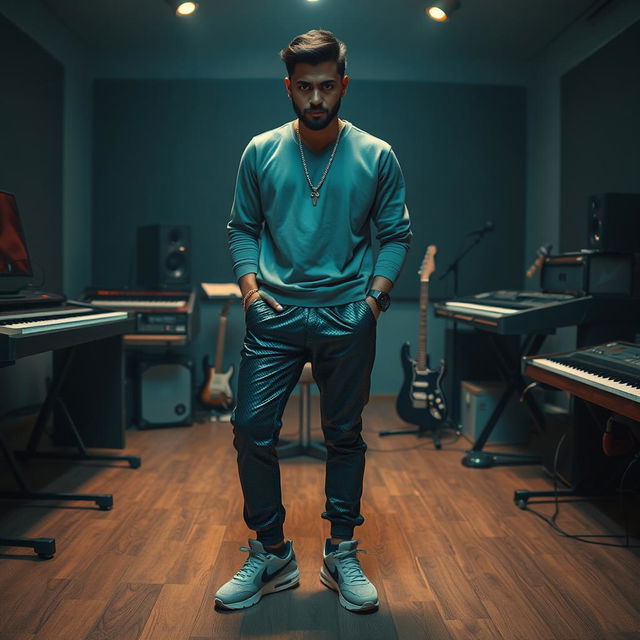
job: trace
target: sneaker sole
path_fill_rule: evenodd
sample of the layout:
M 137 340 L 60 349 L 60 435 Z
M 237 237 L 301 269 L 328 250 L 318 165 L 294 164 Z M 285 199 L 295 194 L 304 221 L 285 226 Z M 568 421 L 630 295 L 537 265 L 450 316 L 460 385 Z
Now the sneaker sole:
M 369 601 L 361 604 L 358 604 L 351 602 L 345 598 L 340 590 L 338 585 L 330 573 L 328 573 L 323 565 L 320 572 L 320 579 L 323 584 L 334 591 L 338 593 L 340 604 L 349 611 L 357 611 L 362 612 L 372 610 L 379 608 L 379 599 L 374 602 Z
M 300 576 L 298 568 L 288 574 L 278 577 L 270 582 L 268 582 L 258 591 L 253 595 L 245 600 L 231 603 L 226 603 L 216 597 L 215 600 L 215 606 L 223 609 L 236 610 L 251 607 L 259 602 L 262 596 L 286 590 L 294 587 L 298 585 Z

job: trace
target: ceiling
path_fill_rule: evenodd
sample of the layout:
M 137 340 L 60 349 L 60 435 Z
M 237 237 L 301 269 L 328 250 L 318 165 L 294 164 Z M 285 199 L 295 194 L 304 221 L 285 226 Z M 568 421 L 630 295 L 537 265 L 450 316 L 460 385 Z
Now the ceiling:
M 177 18 L 164 0 L 41 0 L 51 12 L 73 32 L 97 62 L 109 60 L 113 66 L 134 66 L 144 59 L 148 68 L 156 63 L 159 72 L 166 60 L 180 60 L 180 69 L 199 68 L 205 63 L 232 70 L 249 67 L 242 75 L 251 77 L 250 66 L 261 60 L 276 74 L 282 73 L 277 51 L 295 35 L 311 28 L 328 28 L 346 42 L 352 55 L 366 63 L 368 75 L 375 75 L 376 66 L 386 75 L 405 64 L 424 67 L 454 60 L 462 64 L 475 64 L 478 60 L 517 64 L 528 63 L 575 21 L 583 18 L 607 0 L 461 0 L 461 7 L 447 23 L 438 24 L 425 17 L 426 0 L 320 0 L 312 3 L 305 0 L 200 0 L 200 9 L 195 16 Z

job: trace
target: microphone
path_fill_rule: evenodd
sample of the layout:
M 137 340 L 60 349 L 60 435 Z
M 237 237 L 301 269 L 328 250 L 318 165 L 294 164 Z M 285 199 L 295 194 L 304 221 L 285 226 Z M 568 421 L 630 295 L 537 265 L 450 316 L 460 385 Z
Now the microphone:
M 526 276 L 530 278 L 540 269 L 551 250 L 553 244 L 548 244 L 546 245 L 542 245 L 537 251 L 537 257 L 533 263 L 526 272 Z
M 478 235 L 482 236 L 489 232 L 493 231 L 495 228 L 493 221 L 487 221 L 481 229 L 475 230 L 468 233 L 467 235 Z

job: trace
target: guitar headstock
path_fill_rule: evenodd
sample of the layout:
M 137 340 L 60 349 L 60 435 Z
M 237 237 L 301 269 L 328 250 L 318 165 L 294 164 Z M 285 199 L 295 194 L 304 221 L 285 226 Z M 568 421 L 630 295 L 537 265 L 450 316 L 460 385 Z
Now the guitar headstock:
M 432 273 L 436 271 L 435 264 L 435 256 L 437 252 L 437 248 L 436 245 L 429 245 L 423 259 L 423 261 L 419 271 L 420 277 L 420 282 L 429 282 L 429 278 Z

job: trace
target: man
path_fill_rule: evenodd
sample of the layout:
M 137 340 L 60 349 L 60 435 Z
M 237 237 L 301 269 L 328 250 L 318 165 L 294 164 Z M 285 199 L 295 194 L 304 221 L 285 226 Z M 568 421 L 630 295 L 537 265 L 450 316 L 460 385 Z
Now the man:
M 321 393 L 322 425 L 327 451 L 324 519 L 332 523 L 320 575 L 322 583 L 338 592 L 340 603 L 349 610 L 362 611 L 378 608 L 377 592 L 360 567 L 353 529 L 365 521 L 360 512 L 366 445 L 361 436 L 361 412 L 368 401 L 378 316 L 389 307 L 389 292 L 403 265 L 411 238 L 403 176 L 391 146 L 337 117 L 347 86 L 345 45 L 328 31 L 314 30 L 297 37 L 280 52 L 288 73 L 284 83 L 298 119 L 253 138 L 242 155 L 228 230 L 233 267 L 243 294 L 246 332 L 238 378 L 237 404 L 232 416 L 240 480 L 244 497 L 244 521 L 258 536 L 249 540 L 249 557 L 239 572 L 216 593 L 216 606 L 237 610 L 257 603 L 262 595 L 294 587 L 300 579 L 291 540 L 284 539 L 285 508 L 282 504 L 277 445 L 283 409 L 308 360 Z M 372 255 L 370 221 L 375 225 L 381 249 L 374 267 Z

